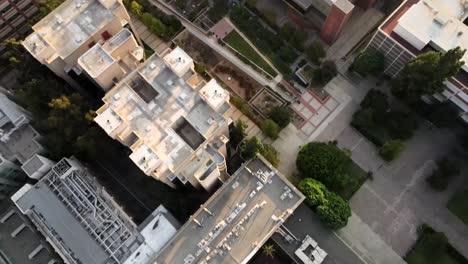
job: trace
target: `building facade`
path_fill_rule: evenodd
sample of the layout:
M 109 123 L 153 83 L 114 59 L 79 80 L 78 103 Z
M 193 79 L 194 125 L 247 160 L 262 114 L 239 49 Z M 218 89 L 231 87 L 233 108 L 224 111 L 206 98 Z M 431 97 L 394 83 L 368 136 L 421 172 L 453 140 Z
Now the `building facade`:
M 178 47 L 161 57 L 154 55 L 125 78 L 106 94 L 103 99 L 104 104 L 98 111 L 95 120 L 106 132 L 110 136 L 131 149 L 130 159 L 147 175 L 159 180 L 172 187 L 176 187 L 177 182 L 184 184 L 189 183 L 195 187 L 210 190 L 217 184 L 219 178 L 223 176 L 226 170 L 225 155 L 226 151 L 225 146 L 228 140 L 228 125 L 232 121 L 224 116 L 230 108 L 229 99 L 229 93 L 213 80 L 206 82 L 195 72 L 193 60 L 182 49 Z
M 155 255 L 176 232 L 179 225 L 166 209 L 160 205 L 138 228 L 127 214 L 119 207 L 108 193 L 95 181 L 86 168 L 73 158 L 65 158 L 56 163 L 39 156 L 35 156 L 22 166 L 28 175 L 35 175 L 39 181 L 35 184 L 26 184 L 10 198 L 23 214 L 29 218 L 38 230 L 46 239 L 65 263 L 76 264 L 84 263 L 89 264 L 128 264 L 147 263 L 149 259 Z
M 39 0 L 0 0 L 0 42 L 10 38 L 20 38 L 29 31 L 29 24 L 39 11 Z M 0 54 L 4 48 L 0 46 Z
M 456 0 L 406 0 L 382 24 L 372 38 L 367 47 L 381 52 L 385 57 L 385 74 L 396 78 L 409 60 L 427 51 L 436 51 L 445 52 L 456 47 L 468 48 L 468 32 L 466 24 L 468 16 L 468 8 L 462 1 Z M 451 101 L 460 109 L 459 115 L 461 119 L 468 123 L 468 64 L 468 53 L 464 57 L 465 64 L 457 75 L 445 82 L 446 89 L 441 93 L 435 94 L 431 97 L 423 98 L 428 102 L 440 102 Z
M 25 178 L 24 174 L 21 169 L 18 165 L 8 160 L 0 153 L 0 200 L 7 198 L 12 192 L 20 188 L 24 182 Z
M 33 31 L 23 42 L 24 47 L 41 63 L 45 65 L 57 75 L 76 87 L 82 74 L 87 76 L 104 90 L 108 90 L 126 74 L 135 68 L 144 58 L 144 52 L 131 32 L 130 18 L 121 0 L 67 0 L 32 27 Z

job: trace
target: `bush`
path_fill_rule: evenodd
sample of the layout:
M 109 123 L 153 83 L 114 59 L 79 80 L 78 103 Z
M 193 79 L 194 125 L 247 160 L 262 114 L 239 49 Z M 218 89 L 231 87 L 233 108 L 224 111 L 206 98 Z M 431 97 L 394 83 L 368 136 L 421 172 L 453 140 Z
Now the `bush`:
M 382 158 L 387 161 L 391 161 L 398 157 L 403 150 L 405 149 L 405 145 L 401 140 L 397 139 L 393 140 L 391 140 L 385 143 L 380 150 L 379 153 Z
M 241 147 L 241 154 L 244 159 L 248 160 L 253 158 L 258 154 L 263 152 L 264 151 L 262 142 L 256 137 L 254 136 L 249 139 L 245 140 Z
M 332 61 L 326 61 L 322 63 L 321 67 L 317 68 L 313 70 L 312 79 L 312 84 L 320 86 L 324 86 L 326 84 L 337 75 L 338 71 L 337 72 L 336 64 Z
M 264 144 L 263 147 L 263 149 L 260 154 L 272 165 L 277 168 L 279 168 L 278 167 L 280 163 L 279 154 L 275 148 L 269 144 Z
M 325 49 L 321 43 L 317 41 L 315 41 L 307 48 L 305 52 L 306 56 L 308 59 L 309 60 L 316 65 L 320 65 L 322 61 L 322 60 L 326 55 Z
M 280 128 L 284 128 L 290 123 L 291 119 L 291 110 L 287 107 L 276 107 L 272 108 L 268 116 L 269 116 L 269 118 L 276 122 Z
M 304 48 L 304 43 L 307 37 L 307 34 L 303 31 L 295 27 L 292 23 L 288 22 L 287 22 L 280 28 L 279 33 L 282 38 L 283 39 L 289 42 L 291 45 L 299 50 L 303 50 Z
M 345 167 L 350 160 L 348 156 L 344 152 L 334 145 L 329 143 L 315 142 L 311 142 L 302 147 L 297 157 L 296 163 L 298 170 L 303 178 L 314 178 L 324 183 L 330 190 L 335 191 L 341 190 L 343 187 L 343 177 L 345 175 Z
M 247 136 L 247 133 L 245 132 L 247 128 L 248 127 L 246 123 L 239 119 L 238 119 L 232 127 L 231 125 L 230 134 L 230 141 L 232 146 L 235 147 Z
M 301 181 L 298 186 L 299 190 L 306 196 L 306 203 L 316 212 L 323 223 L 327 226 L 333 229 L 338 229 L 346 226 L 348 219 L 351 215 L 351 210 L 348 203 L 342 198 L 335 193 L 328 191 L 326 187 L 320 182 L 310 178 L 306 178 Z
M 264 134 L 273 139 L 277 139 L 278 137 L 279 130 L 279 126 L 272 120 L 271 119 L 267 119 L 263 124 L 262 126 L 262 130 Z
M 376 75 L 384 71 L 384 55 L 379 52 L 373 49 L 368 49 L 361 52 L 356 58 L 351 66 L 351 70 L 356 72 L 365 78 L 369 74 Z
M 342 198 L 336 194 L 332 192 L 327 192 L 327 199 L 328 203 L 317 207 L 317 213 L 319 217 L 324 224 L 330 228 L 335 229 L 339 229 L 347 225 L 348 219 L 351 215 L 351 210 L 349 204 Z
M 445 190 L 448 186 L 450 179 L 454 176 L 458 174 L 460 170 L 458 165 L 455 161 L 445 158 L 437 162 L 438 167 L 426 180 L 429 185 L 436 191 L 441 191 Z

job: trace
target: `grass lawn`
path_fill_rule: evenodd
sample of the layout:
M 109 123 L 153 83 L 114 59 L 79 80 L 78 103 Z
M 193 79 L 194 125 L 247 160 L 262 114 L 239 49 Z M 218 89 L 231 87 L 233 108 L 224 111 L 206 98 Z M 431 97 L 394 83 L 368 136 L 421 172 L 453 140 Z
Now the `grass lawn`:
M 345 169 L 345 170 L 348 174 L 349 177 L 351 177 L 350 183 L 348 184 L 348 188 L 340 192 L 337 192 L 340 196 L 347 200 L 349 200 L 354 194 L 362 185 L 366 180 L 367 178 L 367 172 L 366 172 L 358 165 L 351 160 L 347 165 Z
M 466 189 L 466 190 L 458 192 L 450 199 L 447 205 L 447 208 L 455 215 L 467 225 L 468 225 L 468 189 Z
M 255 64 L 273 77 L 277 75 L 274 69 L 270 66 L 268 64 L 253 48 L 249 43 L 245 41 L 237 31 L 233 30 L 223 40 L 231 46 L 231 47 L 244 56 L 249 60 Z
M 416 243 L 406 256 L 405 259 L 408 264 L 426 264 L 430 263 L 451 264 L 464 264 L 468 263 L 468 261 L 459 253 L 447 242 L 441 238 L 442 234 L 436 235 L 434 230 L 432 228 L 425 226 L 420 232 L 419 237 Z

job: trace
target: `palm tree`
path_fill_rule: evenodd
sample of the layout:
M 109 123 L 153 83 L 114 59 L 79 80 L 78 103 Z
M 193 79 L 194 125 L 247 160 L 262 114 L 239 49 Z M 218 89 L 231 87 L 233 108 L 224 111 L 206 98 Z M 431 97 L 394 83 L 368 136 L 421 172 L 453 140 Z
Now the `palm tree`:
M 269 245 L 264 245 L 263 248 L 263 254 L 267 255 L 265 256 L 273 257 L 273 255 L 275 251 L 275 249 L 273 245 L 271 244 Z

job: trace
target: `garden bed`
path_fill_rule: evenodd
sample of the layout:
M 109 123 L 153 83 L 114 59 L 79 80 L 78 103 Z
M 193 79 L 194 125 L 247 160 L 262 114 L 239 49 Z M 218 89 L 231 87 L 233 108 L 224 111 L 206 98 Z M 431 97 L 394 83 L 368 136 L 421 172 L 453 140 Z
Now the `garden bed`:
M 440 233 L 436 234 L 435 230 L 430 227 L 424 224 L 418 231 L 418 239 L 413 247 L 405 257 L 406 262 L 409 264 L 426 264 L 430 263 L 445 264 L 467 264 L 468 262 L 462 255 L 447 242 L 446 236 Z
M 223 61 L 216 66 L 213 71 L 216 76 L 220 79 L 236 94 L 245 100 L 248 101 L 254 97 L 263 87 L 262 85 L 252 79 L 244 73 L 229 63 Z
M 468 225 L 468 189 L 465 189 L 465 190 L 457 192 L 449 201 L 447 205 L 447 208 L 455 215 L 467 225 Z
M 235 30 L 233 30 L 222 40 L 226 43 L 234 50 L 236 55 L 242 60 L 252 66 L 256 68 L 260 68 L 260 69 L 268 74 L 272 77 L 277 75 L 276 71 L 264 60 L 246 40 Z
M 251 101 L 252 106 L 256 108 L 260 113 L 266 117 L 267 117 L 273 108 L 277 107 L 281 107 L 286 105 L 286 102 L 273 93 L 268 89 L 264 89 L 257 93 L 257 94 Z

